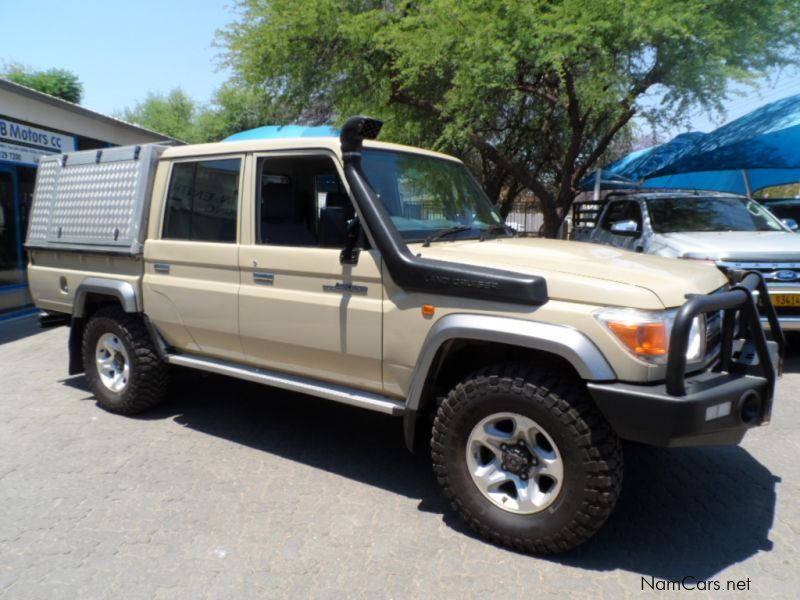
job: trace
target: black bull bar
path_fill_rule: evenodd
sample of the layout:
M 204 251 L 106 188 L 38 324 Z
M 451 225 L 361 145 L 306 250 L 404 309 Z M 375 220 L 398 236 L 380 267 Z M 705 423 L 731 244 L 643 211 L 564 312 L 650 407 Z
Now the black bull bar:
M 786 344 L 762 276 L 755 272 L 729 272 L 732 287 L 724 292 L 689 296 L 676 315 L 671 333 L 665 381 L 652 383 L 604 382 L 589 382 L 587 386 L 599 409 L 621 438 L 659 446 L 689 446 L 738 443 L 748 429 L 769 422 L 776 380 L 780 372 Z M 693 320 L 700 314 L 722 311 L 719 353 L 710 367 L 692 363 L 691 372 L 687 374 L 687 353 Z M 768 342 L 759 318 L 757 302 L 768 320 L 774 340 Z
M 713 370 L 717 372 L 747 372 L 747 368 L 734 359 L 734 332 L 738 323 L 742 341 L 753 343 L 758 359 L 757 369 L 767 381 L 769 398 L 773 397 L 776 380 L 782 369 L 782 363 L 786 345 L 785 339 L 763 278 L 759 272 L 734 272 L 728 273 L 734 284 L 729 291 L 714 294 L 691 296 L 678 312 L 674 321 L 670 339 L 666 375 L 666 392 L 674 396 L 686 396 L 686 372 L 688 343 L 693 321 L 700 314 L 716 311 L 724 311 L 723 316 L 720 358 Z M 759 316 L 756 293 L 760 302 L 762 312 L 767 318 L 778 351 L 776 356 L 772 355 Z

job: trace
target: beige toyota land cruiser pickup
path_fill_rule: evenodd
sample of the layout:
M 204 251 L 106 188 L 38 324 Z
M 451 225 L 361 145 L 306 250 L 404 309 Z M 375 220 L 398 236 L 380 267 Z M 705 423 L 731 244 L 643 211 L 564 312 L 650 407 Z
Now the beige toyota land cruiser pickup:
M 758 273 L 722 273 L 713 267 L 590 244 L 521 237 L 506 225 L 459 160 L 419 149 L 375 142 L 381 123 L 355 116 L 342 127 L 340 138 L 271 139 L 166 148 L 154 145 L 76 152 L 41 160 L 27 238 L 30 286 L 38 308 L 70 319 L 69 373 L 84 372 L 100 406 L 115 413 L 135 414 L 164 400 L 171 364 L 235 377 L 402 417 L 408 448 L 430 447 L 436 476 L 457 513 L 474 529 L 491 541 L 526 551 L 548 553 L 569 550 L 589 538 L 605 521 L 616 503 L 623 472 L 622 439 L 663 446 L 739 443 L 748 428 L 768 423 L 783 352 L 783 336 Z M 774 341 L 766 341 L 756 306 L 770 318 Z

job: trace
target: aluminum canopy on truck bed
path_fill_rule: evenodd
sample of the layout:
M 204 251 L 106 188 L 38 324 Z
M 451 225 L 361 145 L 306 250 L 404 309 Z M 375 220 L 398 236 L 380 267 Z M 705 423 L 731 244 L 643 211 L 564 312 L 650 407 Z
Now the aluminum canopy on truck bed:
M 130 255 L 141 255 L 145 238 L 151 193 L 156 166 L 160 155 L 168 146 L 160 144 L 141 145 L 82 151 L 44 157 L 40 161 L 33 198 L 26 241 L 26 248 L 53 249 L 70 249 Z

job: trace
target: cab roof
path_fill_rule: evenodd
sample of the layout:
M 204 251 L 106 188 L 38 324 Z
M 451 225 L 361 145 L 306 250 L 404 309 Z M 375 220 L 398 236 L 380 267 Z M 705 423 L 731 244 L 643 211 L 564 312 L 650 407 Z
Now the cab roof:
M 163 159 L 203 156 L 278 151 L 322 150 L 331 152 L 341 159 L 340 141 L 338 137 L 327 136 L 325 137 L 313 137 L 258 139 L 242 140 L 180 146 L 168 148 L 162 155 Z M 363 148 L 418 154 L 456 162 L 460 162 L 457 158 L 444 154 L 416 147 L 390 143 L 366 140 Z

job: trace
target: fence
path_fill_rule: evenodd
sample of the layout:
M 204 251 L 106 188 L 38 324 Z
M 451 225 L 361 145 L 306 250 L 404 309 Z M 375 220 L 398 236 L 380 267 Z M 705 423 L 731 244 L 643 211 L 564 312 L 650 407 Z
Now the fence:
M 506 218 L 506 223 L 518 231 L 533 234 L 538 234 L 543 224 L 543 215 L 538 206 L 529 202 L 521 202 L 513 204 Z M 413 219 L 447 219 L 446 215 L 439 204 L 431 201 L 417 200 L 405 200 L 401 207 L 401 213 L 404 218 Z
M 533 233 L 539 233 L 543 223 L 543 215 L 539 207 L 529 202 L 524 203 L 514 203 L 506 218 L 506 223 L 515 229 L 520 232 Z

